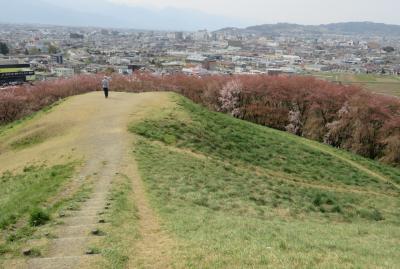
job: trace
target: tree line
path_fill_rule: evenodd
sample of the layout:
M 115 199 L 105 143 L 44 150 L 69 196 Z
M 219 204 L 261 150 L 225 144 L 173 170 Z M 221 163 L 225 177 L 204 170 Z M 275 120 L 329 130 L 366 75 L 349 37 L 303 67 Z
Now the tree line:
M 235 117 L 311 139 L 373 159 L 394 165 L 400 166 L 400 99 L 368 92 L 360 88 L 352 86 L 339 85 L 310 77 L 292 76 L 243 75 L 239 76 L 212 76 L 200 77 L 180 75 L 158 76 L 146 73 L 137 73 L 131 76 L 112 75 L 111 90 L 131 92 L 158 91 L 171 91 L 181 94 L 195 102 L 205 106 L 212 110 L 230 114 Z M 38 83 L 33 86 L 23 86 L 12 89 L 0 91 L 0 123 L 6 123 L 30 114 L 64 97 L 100 89 L 101 75 L 84 75 L 65 80 Z

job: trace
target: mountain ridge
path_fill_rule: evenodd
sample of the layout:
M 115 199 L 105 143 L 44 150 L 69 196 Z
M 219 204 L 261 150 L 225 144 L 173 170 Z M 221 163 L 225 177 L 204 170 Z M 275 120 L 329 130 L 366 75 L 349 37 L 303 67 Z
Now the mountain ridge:
M 2 6 L 2 15 L 0 19 L 0 23 L 30 23 L 48 25 L 77 26 L 87 26 L 111 28 L 124 28 L 148 30 L 179 30 L 188 31 L 202 29 L 206 28 L 212 30 L 218 29 L 226 25 L 238 25 L 243 26 L 240 22 L 232 19 L 214 15 L 207 14 L 199 11 L 187 9 L 166 8 L 159 10 L 153 10 L 137 6 L 137 7 L 115 4 L 105 1 L 100 1 L 91 5 L 87 3 L 79 9 L 79 4 L 73 5 L 75 1 L 67 5 L 63 5 L 43 0 L 39 0 L 34 2 L 26 0 L 16 0 L 14 1 L 0 0 L 0 6 Z
M 302 33 L 318 35 L 327 34 L 364 35 L 376 35 L 380 36 L 391 35 L 400 36 L 400 25 L 371 22 L 343 22 L 315 25 L 305 25 L 293 23 L 287 23 L 265 24 L 245 26 L 246 22 L 221 16 L 208 14 L 200 11 L 188 9 L 167 8 L 156 10 L 149 9 L 144 7 L 115 4 L 104 0 L 81 3 L 75 0 L 63 4 L 47 0 L 30 1 L 26 0 L 16 0 L 12 1 L 0 0 L 0 5 L 2 9 L 1 23 L 19 23 L 68 26 L 87 26 L 111 28 L 122 28 L 144 30 L 175 30 L 192 31 L 202 29 L 207 29 L 217 32 L 226 31 L 236 33 L 246 33 L 262 35 L 274 35 Z
M 259 25 L 249 26 L 245 28 L 241 28 L 227 27 L 216 31 L 216 32 L 227 31 L 232 31 L 238 33 L 249 33 L 263 35 L 270 35 L 291 34 L 298 33 L 322 35 L 325 34 L 359 35 L 379 35 L 377 36 L 393 35 L 400 36 L 400 25 L 388 24 L 366 21 L 362 22 L 344 22 L 315 25 L 306 25 L 290 23 L 263 24 Z

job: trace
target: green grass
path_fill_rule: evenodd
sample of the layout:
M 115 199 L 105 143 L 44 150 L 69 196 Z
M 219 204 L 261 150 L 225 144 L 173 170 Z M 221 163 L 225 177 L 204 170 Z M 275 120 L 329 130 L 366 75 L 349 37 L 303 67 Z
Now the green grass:
M 45 224 L 49 221 L 50 221 L 50 215 L 48 211 L 41 208 L 35 208 L 31 211 L 30 215 L 29 224 L 33 227 L 41 226 Z
M 356 86 L 360 86 L 365 89 L 373 92 L 395 96 L 400 97 L 400 76 L 387 75 L 369 74 L 361 74 L 343 73 L 321 72 L 315 72 L 310 74 L 318 78 L 324 79 L 330 81 L 341 82 L 344 84 L 348 84 Z
M 21 218 L 28 215 L 33 209 L 43 206 L 48 199 L 56 194 L 60 188 L 72 175 L 74 171 L 75 163 L 71 163 L 64 165 L 58 165 L 50 167 L 38 166 L 32 166 L 26 167 L 22 173 L 18 174 L 14 174 L 10 172 L 3 173 L 0 177 L 0 229 L 6 229 L 9 225 L 14 224 Z
M 39 144 L 44 142 L 49 135 L 47 135 L 43 132 L 39 132 L 34 134 L 26 136 L 13 142 L 10 144 L 11 148 L 15 150 L 19 150 L 27 148 L 31 146 Z
M 110 213 L 106 215 L 106 220 L 111 224 L 111 228 L 107 229 L 107 236 L 101 248 L 101 253 L 105 258 L 105 262 L 102 266 L 102 268 L 118 269 L 126 268 L 129 258 L 132 253 L 133 246 L 139 236 L 137 224 L 137 210 L 132 201 L 132 192 L 131 179 L 124 175 L 120 175 L 113 184 L 113 188 L 109 199 L 112 205 L 112 209 Z
M 191 120 L 181 120 L 172 112 L 160 119 L 147 120 L 132 127 L 132 131 L 147 138 L 173 145 L 179 148 L 186 148 L 203 154 L 221 159 L 259 167 L 267 170 L 285 174 L 303 181 L 340 185 L 344 187 L 352 186 L 377 191 L 397 191 L 395 186 L 382 184 L 374 177 L 325 152 L 300 142 L 299 138 L 292 135 L 228 117 L 217 113 L 212 113 L 198 106 L 192 104 L 185 99 L 180 99 L 179 106 L 191 116 Z M 400 183 L 400 170 L 395 168 L 381 165 L 374 165 L 369 162 L 365 161 L 374 172 L 384 172 L 392 181 Z
M 329 152 L 330 148 L 320 145 L 325 151 L 309 145 L 300 138 L 208 111 L 182 98 L 178 98 L 176 109 L 160 114 L 155 113 L 153 118 L 130 127 L 131 131 L 142 136 L 136 144 L 136 157 L 142 177 L 150 194 L 151 202 L 165 222 L 169 231 L 180 243 L 174 258 L 174 266 L 179 268 L 394 268 L 400 264 L 400 258 L 397 254 L 400 249 L 400 210 L 399 190 L 392 184 L 387 184 L 334 156 L 339 153 L 344 158 L 351 157 L 355 163 L 361 158 L 339 151 Z M 400 171 L 362 158 L 360 164 L 397 182 L 400 175 Z
M 33 166 L 25 167 L 22 173 L 14 174 L 10 172 L 3 173 L 0 177 L 0 232 L 2 236 L 0 240 L 0 267 L 5 260 L 14 257 L 20 257 L 22 248 L 25 242 L 31 239 L 38 239 L 45 237 L 46 231 L 55 224 L 51 216 L 59 210 L 74 205 L 86 197 L 91 188 L 85 185 L 80 188 L 70 196 L 66 197 L 58 197 L 54 199 L 59 192 L 61 187 L 66 184 L 74 173 L 77 162 L 74 162 L 63 165 L 57 165 L 49 167 L 41 166 Z

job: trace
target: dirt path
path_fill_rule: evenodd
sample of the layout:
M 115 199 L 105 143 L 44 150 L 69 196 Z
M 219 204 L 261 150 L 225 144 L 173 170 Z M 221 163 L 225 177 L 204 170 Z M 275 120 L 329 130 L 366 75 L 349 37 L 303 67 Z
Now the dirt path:
M 139 221 L 139 226 L 141 237 L 133 253 L 138 253 L 137 257 L 133 257 L 130 267 L 151 268 L 169 268 L 169 257 L 172 240 L 162 231 L 158 218 L 150 206 L 132 154 L 134 136 L 127 131 L 128 124 L 136 120 L 140 120 L 152 110 L 170 105 L 168 94 L 160 93 L 129 94 L 125 93 L 112 93 L 110 98 L 105 100 L 100 93 L 92 93 L 74 97 L 63 103 L 52 112 L 28 123 L 24 128 L 18 131 L 22 134 L 34 126 L 59 126 L 60 121 L 68 125 L 68 129 L 62 130 L 54 130 L 58 135 L 50 138 L 46 142 L 18 152 L 12 151 L 6 151 L 0 155 L 0 160 L 5 162 L 7 169 L 20 169 L 8 160 L 18 158 L 21 166 L 31 162 L 46 161 L 47 163 L 60 162 L 66 158 L 78 157 L 84 159 L 84 165 L 74 180 L 82 184 L 91 177 L 93 181 L 93 190 L 89 199 L 84 202 L 79 211 L 69 211 L 67 215 L 61 219 L 63 223 L 54 230 L 55 238 L 48 241 L 48 251 L 39 258 L 29 259 L 23 262 L 19 261 L 8 267 L 15 268 L 44 269 L 96 268 L 97 261 L 102 258 L 98 255 L 86 255 L 87 249 L 102 238 L 91 234 L 92 229 L 101 229 L 102 225 L 108 225 L 99 223 L 102 213 L 113 206 L 107 200 L 113 179 L 117 174 L 122 172 L 132 179 L 134 194 L 135 204 L 138 209 Z
M 130 162 L 130 164 L 127 168 L 128 175 L 133 175 L 132 182 L 134 193 L 135 204 L 138 210 L 140 239 L 135 247 L 135 256 L 130 261 L 129 268 L 137 268 L 166 269 L 170 268 L 170 263 L 171 251 L 174 245 L 174 243 L 161 228 L 158 218 L 154 213 L 148 202 L 146 191 L 142 181 L 137 173 L 136 162 Z

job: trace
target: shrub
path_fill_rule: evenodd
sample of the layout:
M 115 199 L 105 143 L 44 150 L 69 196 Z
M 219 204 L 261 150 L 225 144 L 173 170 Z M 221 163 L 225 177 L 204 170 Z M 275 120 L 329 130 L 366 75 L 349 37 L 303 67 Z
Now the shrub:
M 358 211 L 359 216 L 363 218 L 376 221 L 380 221 L 384 220 L 384 218 L 382 214 L 379 210 L 375 209 L 371 210 L 362 209 Z
M 163 136 L 163 140 L 166 144 L 170 145 L 176 143 L 176 137 L 173 135 L 167 134 Z
M 7 246 L 3 244 L 0 244 L 0 255 L 3 255 L 11 251 L 11 249 Z
M 322 199 L 322 195 L 321 194 L 317 194 L 313 201 L 313 204 L 318 207 L 319 205 L 320 207 L 323 203 Z
M 336 213 L 342 213 L 342 208 L 338 205 L 334 205 L 336 206 L 332 207 L 331 212 Z
M 36 208 L 32 210 L 30 214 L 30 218 L 29 222 L 31 226 L 35 227 L 40 226 L 45 224 L 50 220 L 50 216 L 48 212 L 44 210 L 39 208 Z

